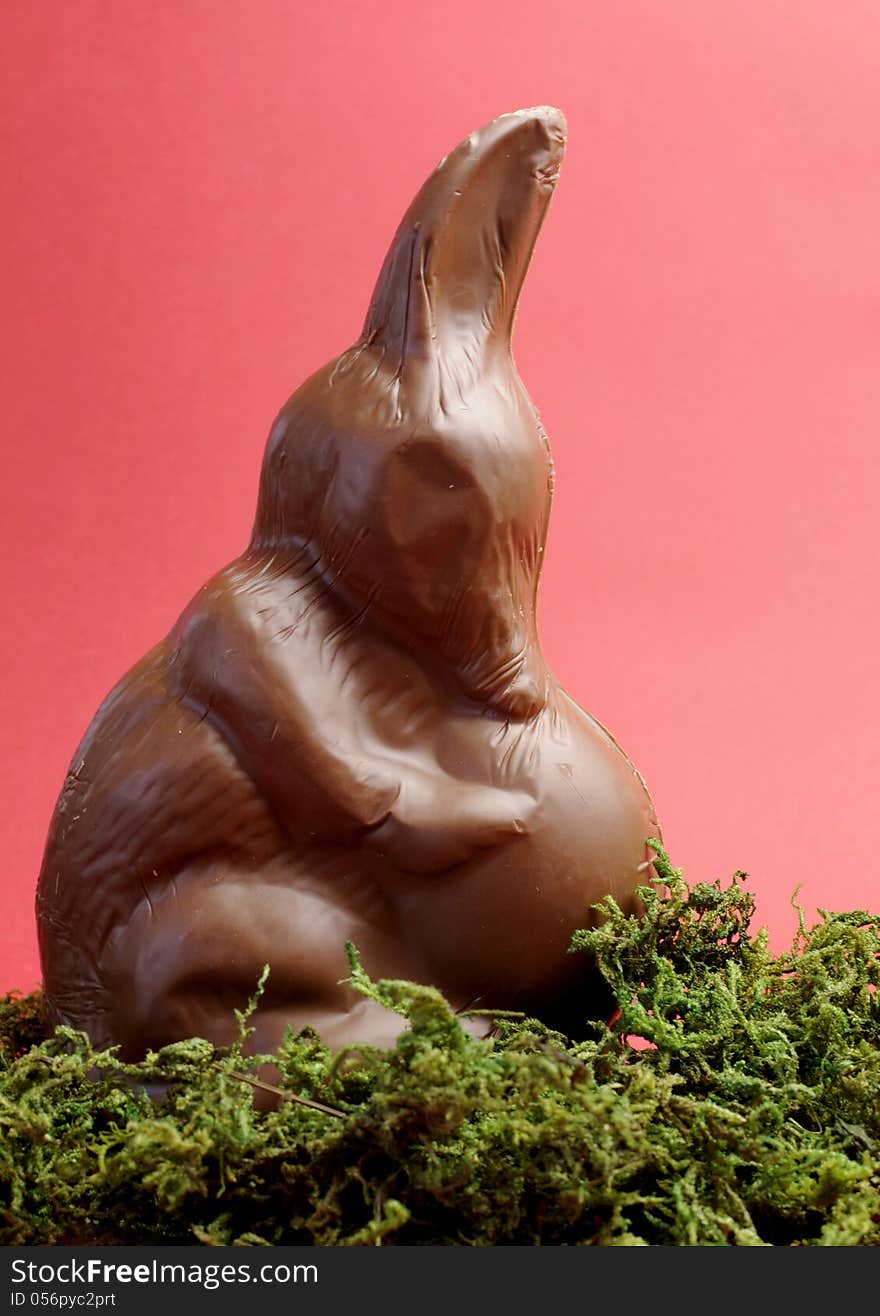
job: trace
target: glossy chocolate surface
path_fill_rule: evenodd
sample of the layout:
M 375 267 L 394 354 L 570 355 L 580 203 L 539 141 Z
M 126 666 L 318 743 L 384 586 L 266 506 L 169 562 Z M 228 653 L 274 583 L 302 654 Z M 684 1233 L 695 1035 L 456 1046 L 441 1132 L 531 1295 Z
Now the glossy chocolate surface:
M 554 479 L 547 439 L 511 359 L 510 338 L 517 299 L 565 150 L 565 122 L 559 111 L 544 107 L 503 116 L 465 140 L 429 177 L 402 221 L 386 257 L 360 339 L 296 390 L 273 425 L 266 450 L 252 540 L 245 552 L 204 586 L 173 629 L 109 694 L 78 749 L 56 808 L 39 882 L 37 905 L 48 1018 L 86 1029 L 97 1044 L 120 1044 L 125 1057 L 195 1033 L 225 1044 L 236 1034 L 233 1009 L 247 1001 L 265 964 L 272 970 L 256 1019 L 256 1049 L 274 1049 L 287 1026 L 314 1025 L 330 1045 L 391 1041 L 404 1022 L 346 986 L 345 942 L 354 942 L 370 975 L 433 982 L 458 1007 L 525 1009 L 562 1024 L 609 1007 L 582 956 L 566 956 L 571 933 L 588 922 L 590 906 L 608 893 L 633 910 L 658 823 L 642 779 L 610 735 L 559 688 L 541 653 L 534 612 Z

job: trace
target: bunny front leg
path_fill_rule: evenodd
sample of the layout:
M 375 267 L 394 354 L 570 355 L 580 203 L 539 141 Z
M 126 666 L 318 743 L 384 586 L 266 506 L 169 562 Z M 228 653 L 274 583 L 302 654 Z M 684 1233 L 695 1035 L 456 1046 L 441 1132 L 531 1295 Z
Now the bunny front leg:
M 179 699 L 218 731 L 268 804 L 285 834 L 295 842 L 325 839 L 343 843 L 386 818 L 400 788 L 390 772 L 376 769 L 356 717 L 340 715 L 339 677 L 335 674 L 332 644 L 319 633 L 325 618 L 307 616 L 320 582 L 277 575 L 260 560 L 227 571 L 207 585 L 181 619 L 173 636 L 172 680 Z

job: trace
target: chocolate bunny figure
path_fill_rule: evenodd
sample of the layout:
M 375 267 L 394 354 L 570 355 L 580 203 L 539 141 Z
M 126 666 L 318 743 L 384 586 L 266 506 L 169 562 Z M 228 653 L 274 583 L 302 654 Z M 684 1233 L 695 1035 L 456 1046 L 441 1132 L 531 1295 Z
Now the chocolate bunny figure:
M 611 736 L 557 685 L 541 653 L 536 626 L 536 595 L 551 502 L 552 468 L 546 435 L 515 369 L 509 343 L 518 296 L 564 155 L 565 121 L 557 109 L 541 107 L 502 116 L 465 140 L 429 177 L 406 214 L 387 253 L 362 334 L 353 347 L 305 381 L 281 410 L 268 438 L 252 538 L 245 552 L 203 587 L 172 630 L 111 692 L 79 747 L 56 807 L 38 885 L 37 908 L 48 1020 L 84 1028 L 98 1046 L 117 1044 L 126 1059 L 193 1034 L 225 1045 L 237 1034 L 233 1011 L 251 996 L 264 964 L 272 970 L 254 1022 L 256 1050 L 274 1050 L 288 1027 L 314 1026 L 328 1045 L 390 1044 L 406 1022 L 349 987 L 345 943 L 354 942 L 370 975 L 435 983 L 457 1009 L 518 1009 L 564 1024 L 609 1010 L 609 1001 L 581 955 L 566 955 L 572 931 L 590 922 L 590 906 L 608 894 L 634 912 L 658 823 L 643 780 Z

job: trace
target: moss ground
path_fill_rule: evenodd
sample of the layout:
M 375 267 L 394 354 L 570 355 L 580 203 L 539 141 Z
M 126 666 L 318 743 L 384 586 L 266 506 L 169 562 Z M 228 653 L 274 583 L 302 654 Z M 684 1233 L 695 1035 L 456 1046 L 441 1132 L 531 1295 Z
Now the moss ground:
M 880 915 L 827 912 L 809 928 L 802 914 L 792 948 L 773 955 L 763 930 L 752 931 L 753 900 L 740 873 L 729 882 L 688 885 L 659 850 L 660 881 L 644 889 L 646 916 L 636 921 L 606 901 L 599 927 L 576 934 L 571 953 L 594 957 L 620 1003 L 614 1023 L 588 1026 L 575 1042 L 529 1019 L 499 1019 L 489 1041 L 472 1038 L 437 990 L 407 982 L 370 981 L 350 948 L 353 982 L 411 1020 L 395 1049 L 330 1053 L 312 1031 L 288 1038 L 274 1059 L 284 1096 L 268 1111 L 253 1102 L 255 1074 L 266 1058 L 246 1056 L 247 1010 L 240 1015 L 240 1042 L 221 1054 L 200 1038 L 169 1046 L 136 1067 L 92 1051 L 84 1035 L 65 1029 L 45 1038 L 38 996 L 0 998 L 0 1243 L 424 1245 L 868 1245 L 880 1243 L 880 1008 L 877 997 Z

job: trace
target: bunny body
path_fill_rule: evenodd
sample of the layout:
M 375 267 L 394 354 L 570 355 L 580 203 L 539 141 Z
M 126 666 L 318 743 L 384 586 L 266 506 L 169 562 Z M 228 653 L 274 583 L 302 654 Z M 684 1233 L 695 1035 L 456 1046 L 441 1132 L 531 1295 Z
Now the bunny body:
M 297 389 L 273 426 L 264 463 L 254 532 L 248 551 L 202 588 L 169 636 L 124 679 L 103 705 L 76 756 L 53 819 L 38 890 L 38 914 L 49 1018 L 86 1028 L 98 1044 L 118 1043 L 131 1057 L 176 1038 L 201 1034 L 222 1045 L 235 1035 L 235 1015 L 268 962 L 272 971 L 255 1020 L 257 1049 L 274 1049 L 287 1026 L 313 1024 L 329 1044 L 391 1041 L 403 1022 L 346 986 L 345 941 L 353 941 L 370 973 L 436 983 L 456 1006 L 552 1011 L 583 983 L 584 964 L 565 954 L 572 932 L 590 919 L 590 906 L 608 893 L 632 911 L 657 820 L 642 779 L 611 737 L 557 686 L 539 648 L 534 608 L 553 486 L 546 436 L 512 364 L 508 341 L 518 292 L 561 160 L 565 134 L 559 112 L 541 109 L 497 119 L 441 163 L 412 205 L 388 253 L 361 340 Z

